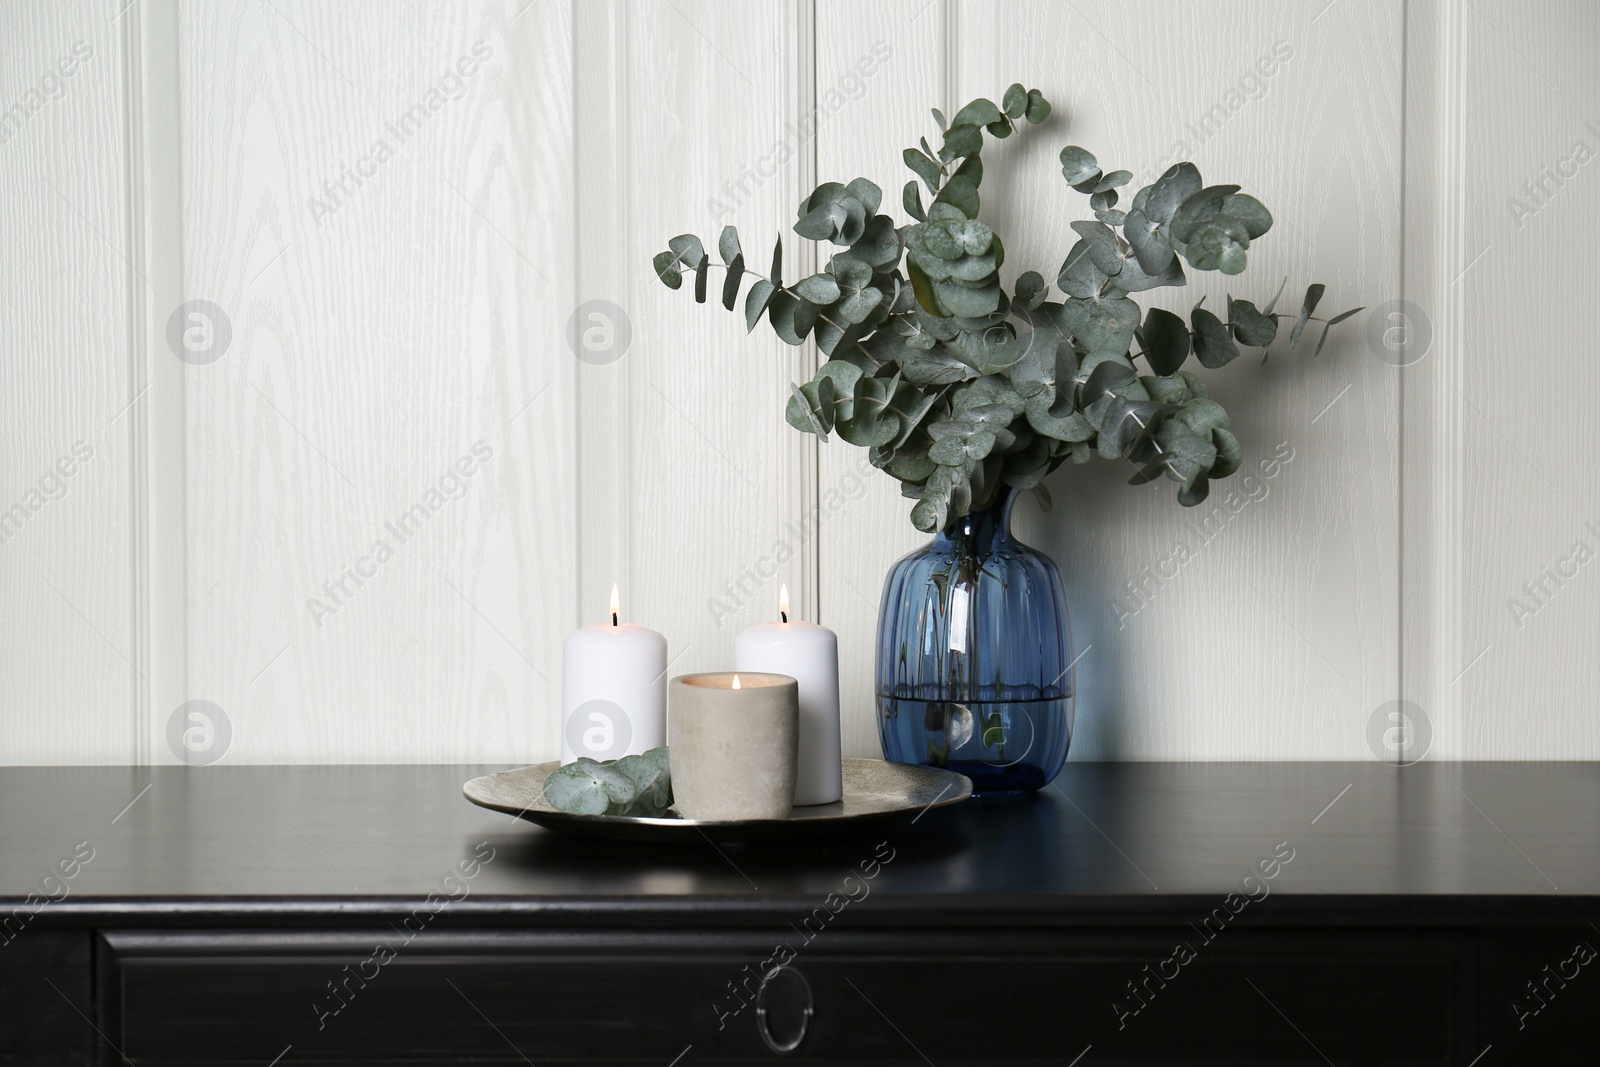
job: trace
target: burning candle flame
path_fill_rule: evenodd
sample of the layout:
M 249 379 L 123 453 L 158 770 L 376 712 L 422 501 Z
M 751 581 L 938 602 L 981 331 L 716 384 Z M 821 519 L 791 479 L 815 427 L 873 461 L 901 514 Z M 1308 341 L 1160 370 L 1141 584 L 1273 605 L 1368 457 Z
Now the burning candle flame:
M 782 583 L 780 590 L 780 600 L 779 604 L 781 621 L 785 623 L 789 622 L 790 602 L 790 598 L 787 583 Z
M 610 612 L 612 626 L 618 626 L 620 612 L 618 584 L 614 583 L 611 591 L 609 608 Z
M 736 690 L 742 688 L 738 674 L 734 674 L 731 688 Z

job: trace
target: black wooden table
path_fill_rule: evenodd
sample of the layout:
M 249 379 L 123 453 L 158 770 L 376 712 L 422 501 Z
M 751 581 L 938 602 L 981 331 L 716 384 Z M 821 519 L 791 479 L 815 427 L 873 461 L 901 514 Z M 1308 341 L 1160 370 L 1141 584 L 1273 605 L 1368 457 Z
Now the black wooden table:
M 0 778 L 0 1064 L 131 1063 L 637 1063 L 1024 1064 L 1596 1064 L 1600 1054 L 1600 766 L 1589 764 L 1261 764 L 1071 764 L 1053 787 L 1028 800 L 975 801 L 875 835 L 780 847 L 665 847 L 566 839 L 466 803 L 459 786 L 485 767 L 5 768 Z

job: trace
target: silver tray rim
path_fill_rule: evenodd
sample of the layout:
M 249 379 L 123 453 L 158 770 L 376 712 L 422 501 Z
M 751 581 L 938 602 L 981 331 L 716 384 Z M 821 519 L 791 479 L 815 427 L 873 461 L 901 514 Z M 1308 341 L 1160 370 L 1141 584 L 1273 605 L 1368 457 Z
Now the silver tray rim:
M 845 758 L 843 762 L 844 798 L 835 803 L 794 807 L 787 818 L 743 820 L 691 820 L 686 818 L 579 814 L 557 811 L 544 800 L 541 783 L 561 764 L 556 760 L 490 773 L 464 783 L 463 796 L 475 805 L 521 818 L 546 828 L 591 836 L 643 840 L 702 839 L 702 835 L 731 839 L 754 840 L 817 836 L 896 821 L 963 802 L 972 796 L 972 781 L 963 774 L 945 769 L 860 758 Z M 536 802 L 524 807 L 504 800 L 505 793 L 500 787 L 514 780 L 524 794 L 530 784 L 539 788 Z M 870 806 L 863 810 L 846 810 L 852 800 Z M 898 785 L 898 795 L 884 796 Z

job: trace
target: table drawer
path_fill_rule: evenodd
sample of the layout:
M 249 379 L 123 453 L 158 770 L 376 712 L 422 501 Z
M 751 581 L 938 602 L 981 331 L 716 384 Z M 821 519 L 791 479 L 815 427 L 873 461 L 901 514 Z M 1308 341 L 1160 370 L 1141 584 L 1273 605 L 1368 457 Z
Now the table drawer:
M 216 1063 L 409 1062 L 670 1064 L 775 1062 L 780 1059 L 837 1064 L 1066 1064 L 1084 1052 L 1083 1067 L 1104 1064 L 1412 1064 L 1465 1063 L 1450 1036 L 1471 1006 L 1470 980 L 1452 941 L 1283 930 L 1230 929 L 1210 943 L 1194 930 L 1125 932 L 871 932 L 829 928 L 809 943 L 800 927 L 782 931 L 567 934 L 518 932 L 426 933 L 408 942 L 397 929 L 336 933 L 109 933 L 105 937 L 108 1012 L 122 1052 L 142 1065 Z M 762 965 L 794 955 L 757 1010 Z M 804 1028 L 804 1037 L 788 1057 L 774 1052 Z
M 27 906 L 0 911 L 0 1066 L 17 1067 L 33 1064 L 55 1066 L 94 1063 L 96 1038 L 91 1021 L 94 1014 L 91 985 L 91 934 L 86 931 L 53 930 L 32 925 L 38 911 Z

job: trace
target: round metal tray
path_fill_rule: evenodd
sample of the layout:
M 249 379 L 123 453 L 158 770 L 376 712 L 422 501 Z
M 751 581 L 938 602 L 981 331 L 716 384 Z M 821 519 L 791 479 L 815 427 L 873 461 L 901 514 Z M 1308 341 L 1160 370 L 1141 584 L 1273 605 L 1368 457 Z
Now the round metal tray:
M 683 819 L 674 813 L 664 817 L 645 817 L 571 814 L 554 809 L 544 797 L 544 780 L 561 765 L 555 761 L 483 776 L 465 783 L 463 793 L 472 804 L 518 816 L 553 830 L 598 837 L 669 842 L 715 840 L 748 841 L 779 840 L 850 833 L 884 823 L 917 818 L 929 809 L 956 804 L 972 796 L 972 783 L 967 777 L 949 770 L 864 759 L 844 759 L 843 764 L 843 799 L 835 803 L 794 807 L 787 818 L 766 820 L 706 821 Z

